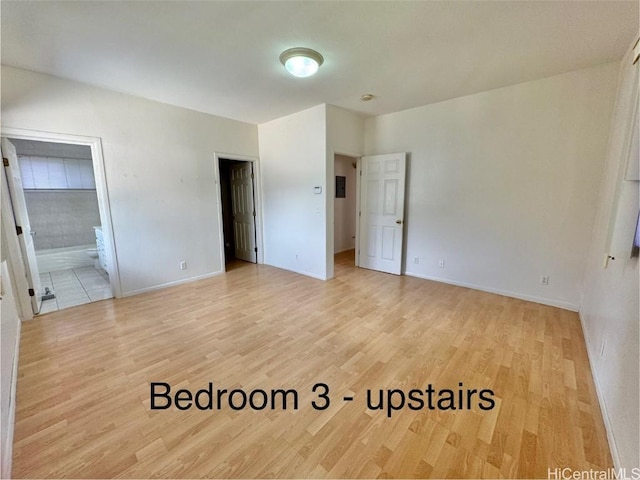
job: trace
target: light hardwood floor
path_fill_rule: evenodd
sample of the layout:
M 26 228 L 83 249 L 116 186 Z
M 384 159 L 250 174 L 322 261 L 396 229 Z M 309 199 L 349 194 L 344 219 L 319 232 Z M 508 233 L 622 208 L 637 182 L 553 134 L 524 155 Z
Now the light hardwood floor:
M 236 263 L 225 275 L 130 298 L 103 301 L 45 315 L 22 326 L 13 467 L 13 477 L 151 478 L 206 477 L 315 477 L 547 478 L 548 468 L 569 467 L 575 470 L 604 469 L 613 466 L 576 313 L 505 297 L 409 277 L 399 277 L 352 267 L 352 251 L 336 256 L 336 279 L 324 282 L 267 266 Z M 150 410 L 150 382 L 166 382 L 176 388 L 201 389 L 211 381 L 219 388 L 298 389 L 300 396 L 299 410 Z M 459 382 L 470 388 L 491 388 L 497 397 L 494 410 L 398 410 L 390 420 L 384 412 L 366 409 L 366 389 L 458 388 Z M 322 381 L 331 387 L 332 405 L 325 411 L 311 409 L 311 386 Z M 354 395 L 353 402 L 341 401 L 344 395 Z

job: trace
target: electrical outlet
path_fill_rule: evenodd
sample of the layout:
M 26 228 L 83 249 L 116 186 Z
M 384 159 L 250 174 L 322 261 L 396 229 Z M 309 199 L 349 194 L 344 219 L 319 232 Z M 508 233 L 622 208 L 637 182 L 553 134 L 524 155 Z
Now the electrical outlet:
M 549 276 L 544 275 L 542 276 L 541 276 L 539 281 L 541 285 L 548 285 L 549 283 Z
M 187 268 L 187 262 L 185 261 L 181 261 L 179 265 L 181 271 L 182 270 L 186 270 Z
M 445 268 L 445 260 L 443 259 L 442 258 L 439 262 L 439 267 L 441 268 Z
M 414 264 L 419 264 L 419 257 L 415 257 L 414 260 Z

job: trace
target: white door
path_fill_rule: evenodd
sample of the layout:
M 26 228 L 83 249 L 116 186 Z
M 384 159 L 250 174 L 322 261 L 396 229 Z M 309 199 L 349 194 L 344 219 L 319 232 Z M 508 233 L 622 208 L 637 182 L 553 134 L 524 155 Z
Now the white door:
M 2 152 L 4 167 L 6 172 L 6 176 L 21 249 L 26 264 L 25 268 L 31 301 L 34 314 L 39 313 L 42 301 L 42 292 L 39 274 L 31 230 L 26 205 L 20 169 L 17 157 L 15 147 L 8 139 L 2 137 Z
M 236 164 L 231 167 L 231 184 L 233 225 L 235 241 L 235 254 L 236 258 L 255 263 L 257 258 L 255 230 L 255 214 L 253 180 L 253 166 L 251 162 L 245 162 Z
M 359 234 L 359 266 L 366 268 L 399 275 L 401 271 L 403 240 L 404 208 L 406 157 L 405 153 L 390 154 L 362 157 L 361 164 Z

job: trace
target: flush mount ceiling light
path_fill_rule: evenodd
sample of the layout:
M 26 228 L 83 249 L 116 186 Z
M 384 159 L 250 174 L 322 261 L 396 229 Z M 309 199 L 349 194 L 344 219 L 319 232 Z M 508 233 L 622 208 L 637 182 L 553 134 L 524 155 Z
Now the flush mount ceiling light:
M 324 60 L 321 54 L 311 49 L 300 47 L 285 50 L 280 56 L 280 60 L 288 72 L 297 77 L 307 77 L 315 74 Z

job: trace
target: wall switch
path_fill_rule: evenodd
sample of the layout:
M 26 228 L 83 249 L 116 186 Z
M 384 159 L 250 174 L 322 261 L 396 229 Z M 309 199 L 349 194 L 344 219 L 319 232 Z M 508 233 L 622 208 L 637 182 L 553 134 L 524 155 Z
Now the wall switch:
M 414 260 L 414 264 L 419 264 L 419 257 L 415 257 Z
M 549 276 L 544 275 L 540 277 L 540 281 L 539 281 L 541 285 L 548 285 L 549 283 Z
M 181 261 L 179 265 L 180 266 L 180 270 L 186 270 L 187 268 L 187 262 L 185 261 Z
M 445 260 L 443 259 L 442 258 L 439 262 L 439 267 L 441 268 L 445 268 Z

